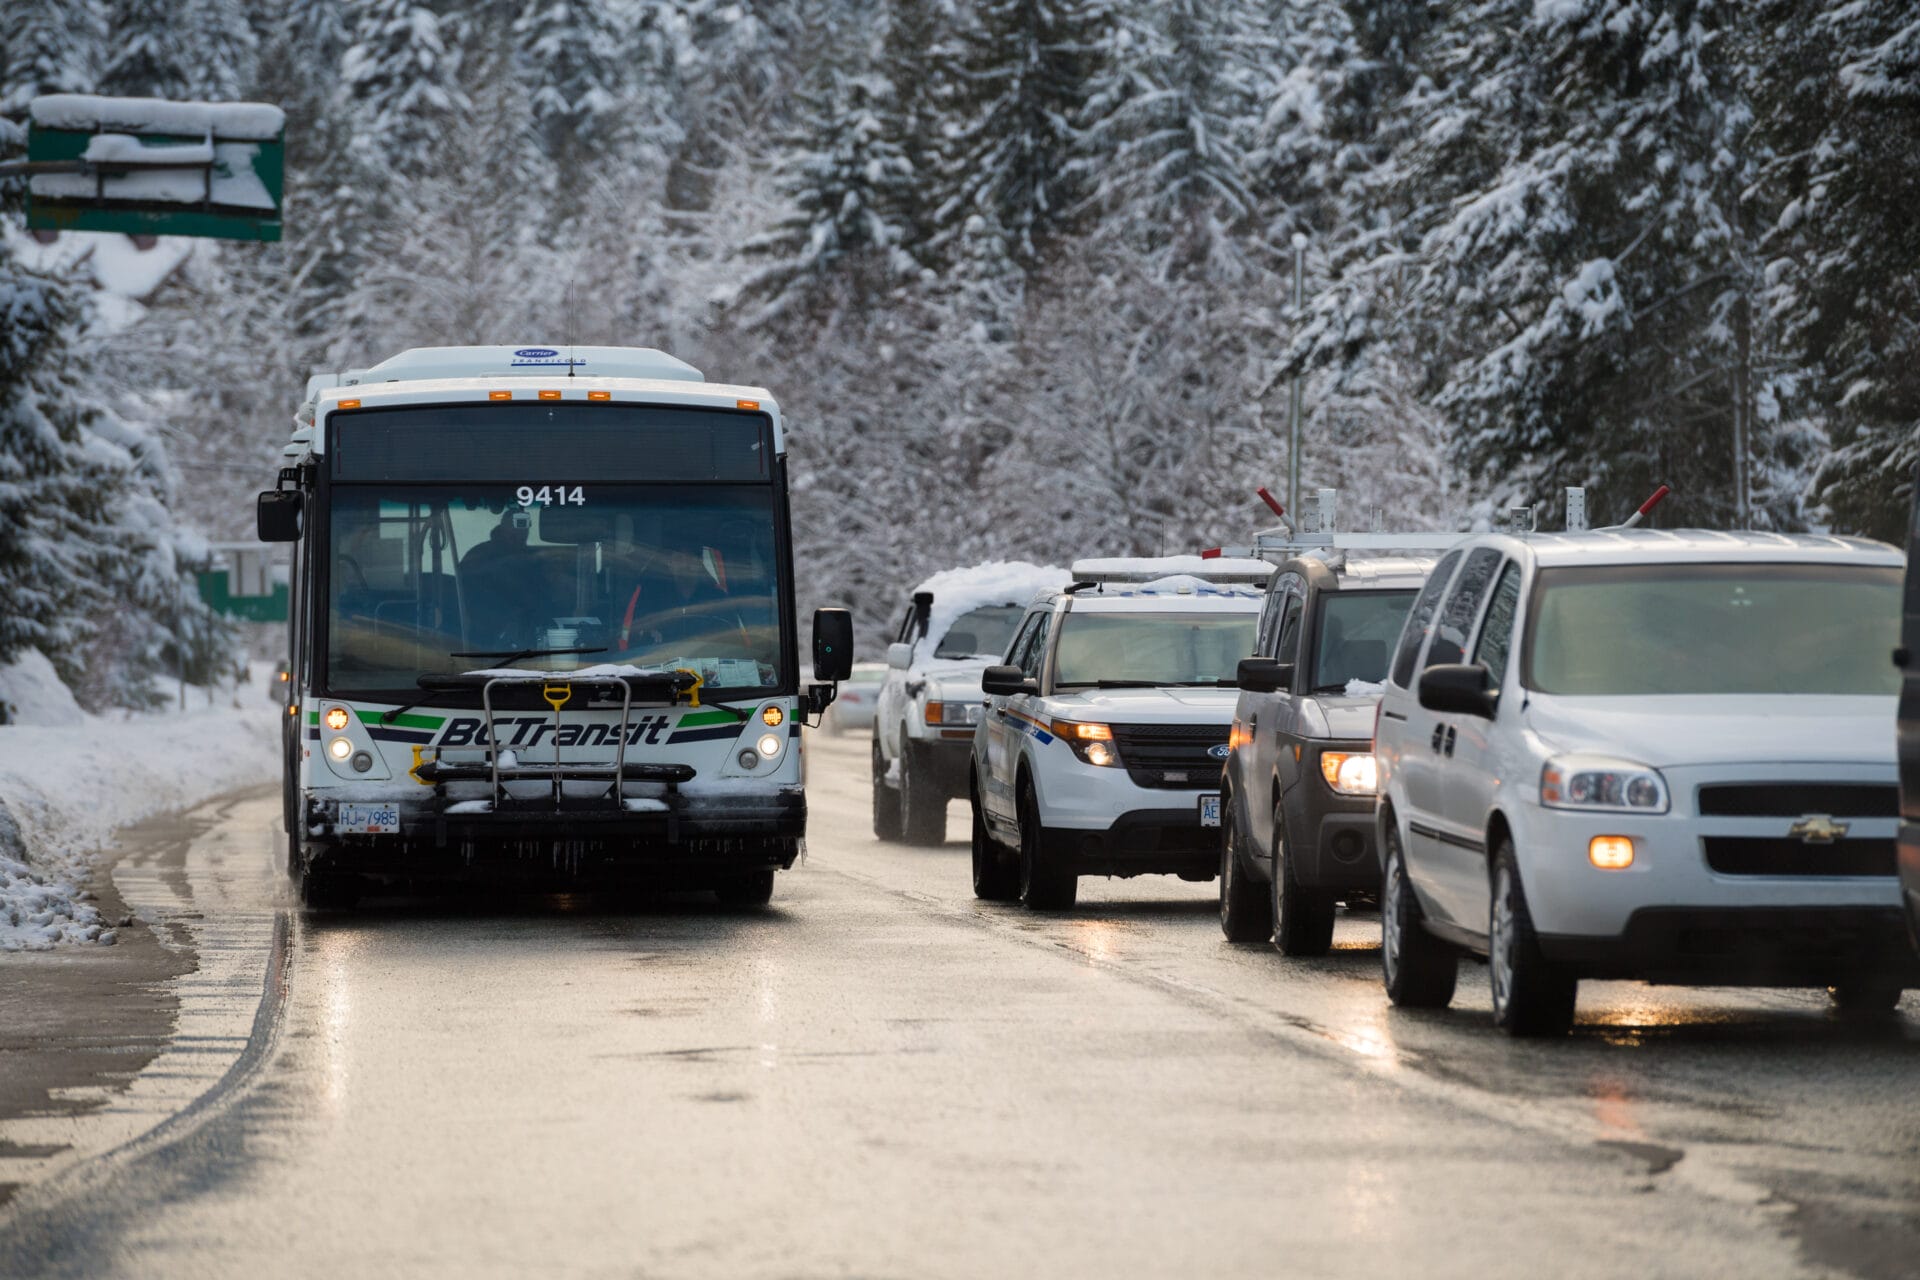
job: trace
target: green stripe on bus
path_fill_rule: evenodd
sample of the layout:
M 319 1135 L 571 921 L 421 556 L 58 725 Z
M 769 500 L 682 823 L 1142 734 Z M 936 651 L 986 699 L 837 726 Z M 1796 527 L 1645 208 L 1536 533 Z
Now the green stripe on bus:
M 409 714 L 403 714 L 388 720 L 383 719 L 384 712 L 355 708 L 355 713 L 363 723 L 414 729 L 430 730 L 440 728 L 446 721 L 446 717 Z
M 683 716 L 676 727 L 681 728 L 689 728 L 707 725 L 738 721 L 738 716 L 731 712 L 722 710 L 706 711 L 692 711 Z

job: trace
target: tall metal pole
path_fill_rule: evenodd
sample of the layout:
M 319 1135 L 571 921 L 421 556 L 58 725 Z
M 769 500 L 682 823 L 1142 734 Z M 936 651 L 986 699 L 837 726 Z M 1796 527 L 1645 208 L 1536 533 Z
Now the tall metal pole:
M 1301 511 L 1300 474 L 1302 391 L 1300 374 L 1297 367 L 1291 379 L 1289 402 L 1289 492 L 1288 509 L 1297 529 Z M 1304 258 L 1308 240 L 1303 233 L 1296 232 L 1292 237 L 1292 245 L 1295 250 L 1293 304 L 1295 326 L 1301 323 L 1304 295 L 1303 290 Z

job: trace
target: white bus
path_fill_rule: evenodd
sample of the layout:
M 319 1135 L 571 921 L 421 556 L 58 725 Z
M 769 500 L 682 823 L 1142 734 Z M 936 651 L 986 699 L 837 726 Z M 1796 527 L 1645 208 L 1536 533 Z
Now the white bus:
M 653 349 L 529 347 L 412 349 L 367 370 L 313 379 L 275 488 L 259 498 L 260 538 L 294 543 L 285 775 L 289 874 L 306 906 L 347 906 L 371 886 L 481 877 L 547 885 L 634 883 L 713 889 L 729 904 L 761 905 L 797 855 L 806 820 L 799 738 L 805 718 L 823 711 L 851 667 L 851 620 L 843 609 L 815 612 L 812 686 L 802 687 L 782 421 L 774 399 L 762 388 L 708 384 L 693 367 Z

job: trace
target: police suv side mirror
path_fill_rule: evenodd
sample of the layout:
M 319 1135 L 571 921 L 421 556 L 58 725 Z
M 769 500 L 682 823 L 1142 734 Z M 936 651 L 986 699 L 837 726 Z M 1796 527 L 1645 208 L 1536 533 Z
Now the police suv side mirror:
M 850 612 L 843 608 L 818 608 L 814 613 L 812 635 L 815 680 L 837 682 L 847 680 L 851 673 L 854 649 L 853 624 Z
M 1236 682 L 1241 691 L 1267 693 L 1285 690 L 1292 685 L 1294 673 L 1294 664 L 1280 662 L 1272 658 L 1252 657 L 1240 660 L 1237 669 Z
M 1443 714 L 1464 714 L 1492 720 L 1497 710 L 1499 691 L 1490 687 L 1489 673 L 1483 664 L 1439 664 L 1426 669 L 1419 677 L 1419 703 L 1425 709 Z
M 1021 668 L 1013 665 L 997 665 L 988 667 L 982 675 L 981 685 L 983 692 L 989 695 L 1007 696 L 1038 692 L 1038 682 L 1026 678 Z
M 903 642 L 894 642 L 889 645 L 886 654 L 886 663 L 889 668 L 897 670 L 908 670 L 912 664 L 913 647 L 911 643 Z
M 297 541 L 303 534 L 303 504 L 301 492 L 295 490 L 275 490 L 258 494 L 256 516 L 259 541 L 272 543 Z

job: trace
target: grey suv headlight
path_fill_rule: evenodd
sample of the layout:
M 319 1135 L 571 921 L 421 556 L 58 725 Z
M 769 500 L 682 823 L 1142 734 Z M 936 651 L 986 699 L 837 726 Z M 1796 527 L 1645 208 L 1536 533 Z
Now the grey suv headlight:
M 1540 800 L 1543 806 L 1564 810 L 1662 814 L 1669 809 L 1669 791 L 1663 776 L 1651 767 L 1627 761 L 1597 756 L 1569 755 L 1550 759 L 1543 767 L 1540 779 Z

